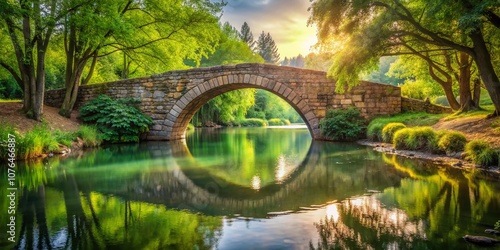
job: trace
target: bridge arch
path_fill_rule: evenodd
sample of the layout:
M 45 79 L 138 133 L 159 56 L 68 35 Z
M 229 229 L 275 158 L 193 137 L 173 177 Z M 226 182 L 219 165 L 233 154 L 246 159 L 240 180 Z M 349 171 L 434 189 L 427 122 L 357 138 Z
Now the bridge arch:
M 304 120 L 313 138 L 319 138 L 320 134 L 319 127 L 319 119 L 311 108 L 306 99 L 302 98 L 301 95 L 285 84 L 258 74 L 233 74 L 229 73 L 207 80 L 186 92 L 176 102 L 166 117 L 164 124 L 171 140 L 182 139 L 185 137 L 185 132 L 189 122 L 195 113 L 206 103 L 211 99 L 221 94 L 231 91 L 246 88 L 252 88 L 263 89 L 277 95 L 291 105 Z

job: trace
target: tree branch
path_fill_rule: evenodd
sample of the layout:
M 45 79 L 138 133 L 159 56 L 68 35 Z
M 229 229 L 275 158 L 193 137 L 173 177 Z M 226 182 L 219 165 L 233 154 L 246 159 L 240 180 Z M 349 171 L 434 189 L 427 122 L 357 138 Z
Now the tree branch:
M 22 90 L 23 88 L 23 83 L 21 78 L 19 74 L 9 65 L 4 62 L 0 62 L 0 66 L 1 66 L 7 70 L 14 78 L 17 83 Z
M 409 22 L 416 29 L 423 34 L 429 37 L 431 39 L 425 39 L 421 41 L 426 41 L 432 44 L 440 46 L 445 46 L 456 49 L 456 50 L 463 51 L 469 54 L 473 55 L 473 50 L 470 48 L 456 43 L 448 39 L 442 37 L 438 35 L 438 33 L 429 30 L 425 28 L 418 22 L 413 18 L 409 10 L 402 4 L 398 0 L 394 0 L 394 2 L 405 14 L 398 11 L 394 8 L 387 4 L 377 1 L 373 2 L 373 6 L 382 7 L 390 11 L 399 16 L 401 20 Z M 417 36 L 423 38 L 423 37 L 419 35 Z
M 500 16 L 496 15 L 493 11 L 489 10 L 484 12 L 483 11 L 483 15 L 489 20 L 491 24 L 500 29 Z

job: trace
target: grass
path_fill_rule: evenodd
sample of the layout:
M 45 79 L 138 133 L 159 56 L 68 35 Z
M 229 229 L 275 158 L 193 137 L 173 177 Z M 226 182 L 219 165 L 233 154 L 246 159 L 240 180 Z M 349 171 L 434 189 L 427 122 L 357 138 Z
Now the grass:
M 442 118 L 446 116 L 446 114 L 430 114 L 421 112 L 419 113 L 403 113 L 392 116 L 386 117 L 379 117 L 372 120 L 368 126 L 367 131 L 367 135 L 368 139 L 376 141 L 382 141 L 382 131 L 385 126 L 390 123 L 402 123 L 408 127 L 423 126 L 430 126 L 435 124 Z
M 431 152 L 435 151 L 438 147 L 437 148 L 436 132 L 430 127 L 416 127 L 411 130 L 409 137 L 407 139 L 407 145 L 410 150 L 422 150 Z
M 23 100 L 17 99 L 0 99 L 0 103 L 5 103 L 16 102 L 20 102 Z
M 482 118 L 494 112 L 495 109 L 492 101 L 487 91 L 483 90 L 481 92 L 480 103 L 481 110 L 476 110 L 465 112 L 456 112 L 444 118 L 444 120 L 448 121 L 457 119 L 462 118 L 474 118 L 472 117 Z
M 408 149 L 409 147 L 407 142 L 413 129 L 409 128 L 404 128 L 402 129 L 397 131 L 393 136 L 393 142 L 394 148 L 399 149 Z
M 499 152 L 491 147 L 486 141 L 480 140 L 472 140 L 471 142 L 467 143 L 465 147 L 466 159 L 471 160 L 477 165 L 484 166 L 497 166 L 499 163 Z
M 38 124 L 31 130 L 24 134 L 24 136 L 20 136 L 16 141 L 17 157 L 19 159 L 29 159 L 38 157 L 44 153 L 51 152 L 59 148 L 59 143 L 54 135 L 50 130 L 46 124 Z
M 102 143 L 102 139 L 100 138 L 99 133 L 96 127 L 94 126 L 82 125 L 76 133 L 83 141 L 84 143 L 84 147 L 94 147 L 98 146 Z
M 401 129 L 406 128 L 406 127 L 407 126 L 402 123 L 388 123 L 387 126 L 386 124 L 382 130 L 382 139 L 383 141 L 388 143 L 392 142 L 393 137 L 394 133 Z
M 0 159 L 7 159 L 8 147 L 8 143 L 7 139 L 9 134 L 15 135 L 16 151 L 16 158 L 24 160 L 38 157 L 46 153 L 54 152 L 59 149 L 61 143 L 69 148 L 77 137 L 81 137 L 84 142 L 84 147 L 94 147 L 100 145 L 101 141 L 96 128 L 91 126 L 81 126 L 77 132 L 63 132 L 59 130 L 51 131 L 48 125 L 44 123 L 36 125 L 33 129 L 27 132 L 23 135 L 18 133 L 13 125 L 5 123 L 0 123 Z
M 467 142 L 467 140 L 464 134 L 460 132 L 454 131 L 441 131 L 439 132 L 438 141 L 438 147 L 442 150 L 448 153 L 454 153 L 463 151 L 465 146 Z

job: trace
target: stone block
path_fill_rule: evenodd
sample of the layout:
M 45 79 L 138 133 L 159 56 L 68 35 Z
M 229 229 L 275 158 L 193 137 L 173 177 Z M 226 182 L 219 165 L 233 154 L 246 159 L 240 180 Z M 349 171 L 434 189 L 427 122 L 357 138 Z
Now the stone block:
M 340 101 L 341 105 L 352 105 L 352 100 L 350 99 L 344 99 Z

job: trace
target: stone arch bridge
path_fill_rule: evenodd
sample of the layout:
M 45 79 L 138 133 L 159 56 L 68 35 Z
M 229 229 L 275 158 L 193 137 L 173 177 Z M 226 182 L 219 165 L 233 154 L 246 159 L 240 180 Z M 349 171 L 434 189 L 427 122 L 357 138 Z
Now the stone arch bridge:
M 343 94 L 335 93 L 336 82 L 327 78 L 325 72 L 264 64 L 241 64 L 171 71 L 148 77 L 129 79 L 81 87 L 76 105 L 78 107 L 101 94 L 105 94 L 113 98 L 134 97 L 143 100 L 139 107 L 155 121 L 147 136 L 147 140 L 174 140 L 184 138 L 187 126 L 192 117 L 201 106 L 216 96 L 229 91 L 245 88 L 255 88 L 267 90 L 279 96 L 289 103 L 304 120 L 311 134 L 314 139 L 322 139 L 319 128 L 319 120 L 325 116 L 327 109 L 344 108 L 354 106 L 360 109 L 363 116 L 368 118 L 378 115 L 387 115 L 401 112 L 401 96 L 399 87 L 368 82 L 362 82 L 350 91 Z M 64 89 L 46 91 L 46 105 L 59 107 L 64 97 Z

